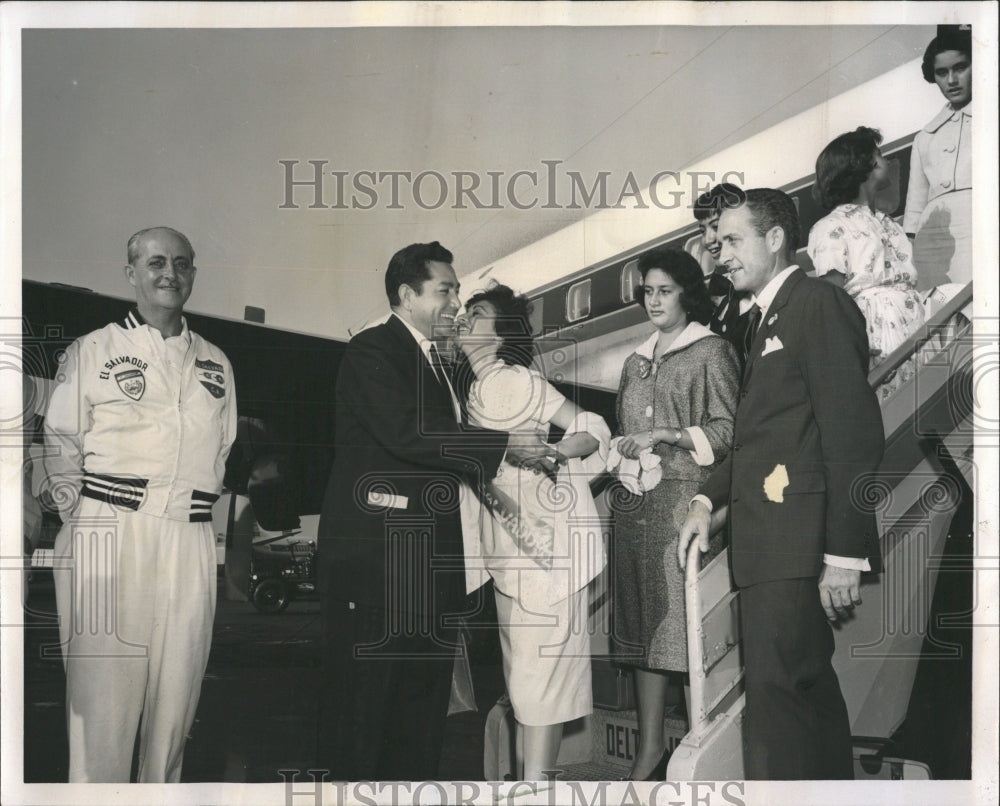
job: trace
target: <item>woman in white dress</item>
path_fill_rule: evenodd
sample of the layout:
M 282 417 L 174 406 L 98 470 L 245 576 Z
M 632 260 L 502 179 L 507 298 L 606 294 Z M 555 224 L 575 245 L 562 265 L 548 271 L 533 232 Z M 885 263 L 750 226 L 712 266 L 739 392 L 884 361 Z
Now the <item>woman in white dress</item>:
M 588 477 L 604 467 L 611 433 L 602 418 L 581 409 L 549 384 L 541 374 L 529 367 L 533 353 L 527 299 L 501 284 L 472 296 L 457 323 L 456 340 L 464 356 L 456 372 L 456 385 L 467 406 L 470 422 L 496 430 L 535 433 L 547 440 L 550 423 L 565 431 L 561 441 L 552 445 L 551 459 L 544 467 L 526 468 L 503 463 L 494 479 L 481 492 L 485 514 L 482 520 L 481 561 L 494 580 L 505 679 L 517 723 L 519 762 L 524 780 L 540 780 L 555 767 L 564 723 L 592 712 L 592 692 L 586 586 L 606 564 L 602 530 L 588 485 Z M 580 458 L 594 455 L 594 468 L 586 467 Z M 467 565 L 475 565 L 476 557 L 468 557 Z

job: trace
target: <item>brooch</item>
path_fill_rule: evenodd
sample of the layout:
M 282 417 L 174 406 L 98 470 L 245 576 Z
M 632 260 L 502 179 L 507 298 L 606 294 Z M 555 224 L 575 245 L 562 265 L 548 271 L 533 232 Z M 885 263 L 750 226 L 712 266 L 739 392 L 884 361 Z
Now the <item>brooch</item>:
M 639 364 L 638 373 L 640 379 L 646 379 L 650 377 L 652 370 L 652 362 L 642 357 Z
M 779 314 L 775 313 L 768 319 L 767 323 L 768 327 L 772 326 L 777 319 Z

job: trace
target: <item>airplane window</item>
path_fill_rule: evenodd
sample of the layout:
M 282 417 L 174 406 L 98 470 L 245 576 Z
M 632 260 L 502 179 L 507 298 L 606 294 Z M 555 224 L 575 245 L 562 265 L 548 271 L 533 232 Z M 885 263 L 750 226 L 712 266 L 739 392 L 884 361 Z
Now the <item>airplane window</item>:
M 709 251 L 704 247 L 700 233 L 696 233 L 687 239 L 683 246 L 683 250 L 696 259 L 699 263 L 705 276 L 712 274 L 715 269 L 715 259 Z
M 572 285 L 567 291 L 566 304 L 566 318 L 568 322 L 574 322 L 585 318 L 590 315 L 591 307 L 591 279 L 586 279 Z
M 808 232 L 811 227 L 811 223 L 808 227 L 804 228 L 805 232 L 802 231 L 803 217 L 801 207 L 801 199 L 799 193 L 804 193 L 809 191 L 803 190 L 798 192 L 790 193 L 796 213 L 800 223 L 799 244 L 795 245 L 804 244 L 808 239 Z
M 531 307 L 529 323 L 530 332 L 532 336 L 537 336 L 543 333 L 544 317 L 543 315 L 544 309 L 543 305 L 544 301 L 544 297 L 539 297 L 531 301 Z
M 887 164 L 888 180 L 887 185 L 876 192 L 874 203 L 875 208 L 890 216 L 901 218 L 903 213 L 901 178 L 901 164 L 899 158 L 890 157 L 886 159 Z
M 640 282 L 640 275 L 637 267 L 638 263 L 638 259 L 634 259 L 629 261 L 622 267 L 620 279 L 620 298 L 623 303 L 632 303 L 635 299 L 635 291 Z

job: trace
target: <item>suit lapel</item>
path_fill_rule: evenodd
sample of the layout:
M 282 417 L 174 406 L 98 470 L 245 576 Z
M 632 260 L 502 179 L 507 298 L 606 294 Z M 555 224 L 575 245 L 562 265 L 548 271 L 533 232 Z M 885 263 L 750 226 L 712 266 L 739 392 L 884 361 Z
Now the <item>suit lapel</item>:
M 397 316 L 392 314 L 385 324 L 399 345 L 399 353 L 403 355 L 408 367 L 412 367 L 413 393 L 422 404 L 438 407 L 445 407 L 448 412 L 453 412 L 451 396 L 448 390 L 439 378 L 411 332 Z
M 743 377 L 743 387 L 747 384 L 752 373 L 753 368 L 759 358 L 767 338 L 772 328 L 778 324 L 779 313 L 786 305 L 795 288 L 806 275 L 801 269 L 796 269 L 785 281 L 781 286 L 774 300 L 768 308 L 766 315 L 763 317 L 751 344 Z

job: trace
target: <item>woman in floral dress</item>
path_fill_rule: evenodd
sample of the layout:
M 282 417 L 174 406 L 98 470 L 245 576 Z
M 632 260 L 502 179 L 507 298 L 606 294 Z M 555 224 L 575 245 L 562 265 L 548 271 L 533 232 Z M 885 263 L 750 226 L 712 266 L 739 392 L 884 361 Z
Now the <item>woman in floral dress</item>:
M 815 192 L 820 203 L 831 212 L 814 225 L 810 233 L 807 250 L 817 274 L 843 287 L 858 304 L 866 319 L 872 369 L 881 363 L 924 323 L 924 310 L 916 285 L 917 274 L 913 265 L 911 244 L 901 226 L 888 215 L 874 206 L 876 194 L 890 183 L 888 166 L 879 149 L 882 139 L 878 130 L 860 126 L 856 131 L 840 135 L 824 148 L 817 159 Z M 878 389 L 879 400 L 885 400 L 915 374 L 914 362 L 909 358 Z

